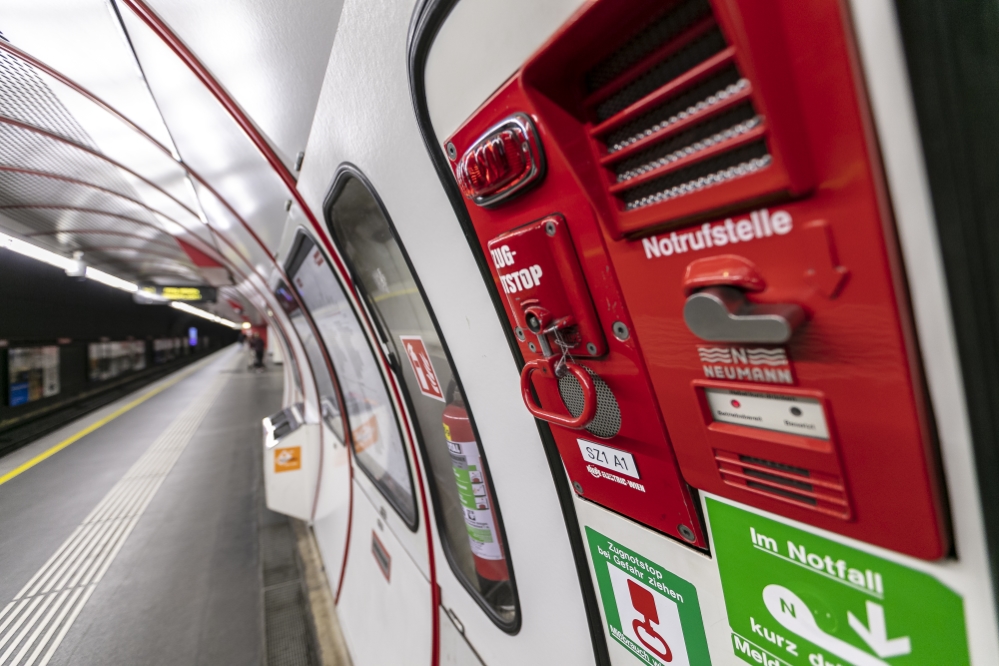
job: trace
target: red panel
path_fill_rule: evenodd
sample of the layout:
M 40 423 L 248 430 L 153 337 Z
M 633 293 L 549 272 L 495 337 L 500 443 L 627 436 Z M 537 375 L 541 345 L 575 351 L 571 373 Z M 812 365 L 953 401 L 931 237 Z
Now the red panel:
M 536 125 L 548 159 L 548 174 L 539 187 L 493 210 L 469 209 L 482 246 L 499 234 L 554 213 L 563 215 L 609 347 L 607 355 L 585 363 L 610 385 L 622 409 L 622 432 L 605 444 L 634 454 L 640 469 L 654 471 L 656 493 L 639 494 L 591 479 L 575 442 L 579 432 L 553 428 L 570 477 L 584 486 L 584 496 L 670 534 L 683 512 L 693 521 L 690 496 L 676 473 L 673 449 L 685 479 L 693 486 L 864 541 L 928 560 L 945 556 L 949 537 L 899 258 L 867 114 L 841 4 L 836 0 L 712 0 L 712 12 L 745 83 L 736 92 L 751 101 L 769 159 L 762 167 L 632 210 L 625 210 L 612 168 L 622 160 L 723 112 L 714 106 L 625 148 L 624 158 L 608 157 L 593 106 L 631 83 L 608 81 L 587 87 L 587 74 L 657 15 L 674 10 L 680 3 L 596 1 L 574 17 L 452 137 L 459 155 L 490 125 L 517 111 L 529 114 Z M 715 283 L 742 295 L 748 306 L 787 304 L 801 307 L 808 317 L 786 342 L 708 342 L 693 334 L 683 318 L 687 294 Z M 809 437 L 785 431 L 715 422 L 703 392 L 731 386 L 772 402 L 799 399 L 820 406 L 827 436 Z M 636 103 L 649 108 L 674 99 L 677 77 Z M 543 406 L 564 409 L 553 380 L 534 382 Z M 648 55 L 611 76 L 633 81 L 655 56 Z M 711 277 L 724 264 L 749 267 L 736 276 Z M 615 320 L 628 325 L 632 336 L 622 342 L 611 333 Z M 727 257 L 691 267 L 693 261 Z M 524 344 L 525 358 L 536 358 Z
M 694 500 L 680 474 L 634 335 L 622 341 L 613 335 L 615 321 L 633 329 L 618 283 L 610 267 L 597 218 L 585 197 L 579 196 L 579 186 L 569 166 L 569 160 L 543 124 L 538 126 L 548 163 L 546 178 L 534 189 L 496 208 L 467 205 L 483 251 L 490 258 L 490 250 L 504 246 L 502 237 L 490 249 L 490 240 L 529 224 L 543 230 L 544 220 L 553 216 L 567 227 L 573 252 L 544 247 L 548 241 L 540 239 L 529 263 L 514 265 L 517 270 L 553 259 L 559 261 L 562 282 L 567 290 L 588 289 L 598 332 L 608 350 L 603 356 L 579 361 L 599 376 L 613 392 L 621 411 L 621 430 L 611 438 L 600 438 L 587 431 L 552 426 L 552 431 L 568 473 L 584 497 L 660 531 L 702 547 L 706 545 Z M 515 112 L 532 108 L 516 78 L 490 101 L 451 138 L 459 158 L 487 128 Z M 640 478 L 634 479 L 584 460 L 578 439 L 632 454 Z M 534 386 L 542 406 L 554 412 L 566 412 L 556 381 L 534 372 Z M 541 359 L 534 336 L 528 333 L 520 344 L 525 359 Z M 522 325 L 524 316 L 504 300 L 511 329 Z M 573 306 L 577 321 L 585 321 L 589 316 L 577 297 L 564 299 Z M 494 264 L 490 262 L 498 292 L 505 293 Z M 588 356 L 581 341 L 579 356 Z M 535 351 L 528 347 L 534 340 Z

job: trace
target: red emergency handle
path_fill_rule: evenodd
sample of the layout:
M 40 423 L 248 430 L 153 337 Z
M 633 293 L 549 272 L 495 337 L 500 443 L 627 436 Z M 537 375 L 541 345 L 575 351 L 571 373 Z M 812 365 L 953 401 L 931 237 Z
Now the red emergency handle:
M 537 369 L 555 378 L 555 368 L 558 358 L 553 356 L 548 358 L 542 358 L 531 360 L 524 366 L 521 376 L 521 386 L 522 396 L 527 408 L 536 418 L 571 429 L 584 429 L 596 415 L 597 407 L 597 394 L 595 385 L 590 375 L 584 367 L 571 361 L 565 361 L 565 368 L 575 376 L 581 387 L 583 394 L 583 408 L 581 413 L 575 417 L 545 410 L 535 402 L 531 390 L 531 376 Z

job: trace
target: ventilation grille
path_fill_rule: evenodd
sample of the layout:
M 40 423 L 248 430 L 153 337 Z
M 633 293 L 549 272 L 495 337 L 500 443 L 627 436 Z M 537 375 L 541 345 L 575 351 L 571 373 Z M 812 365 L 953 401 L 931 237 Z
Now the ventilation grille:
M 621 412 L 617 401 L 609 386 L 597 375 L 590 369 L 586 368 L 594 383 L 597 395 L 597 407 L 596 414 L 591 422 L 586 426 L 586 430 L 600 438 L 612 438 L 619 432 L 621 425 Z M 559 392 L 566 407 L 573 417 L 579 416 L 583 412 L 584 400 L 582 388 L 574 375 L 568 373 L 559 378 Z
M 764 139 L 767 125 L 751 104 L 752 84 L 736 69 L 734 48 L 729 46 L 717 24 L 707 0 L 687 0 L 676 4 L 632 37 L 614 53 L 591 69 L 584 78 L 588 94 L 585 105 L 593 123 L 591 133 L 600 146 L 601 163 L 611 174 L 609 189 L 625 210 L 635 210 L 689 194 L 765 169 L 773 162 Z
M 840 477 L 769 460 L 724 451 L 715 450 L 715 459 L 723 480 L 728 484 L 765 496 L 841 519 L 850 519 L 851 511 L 843 481 Z

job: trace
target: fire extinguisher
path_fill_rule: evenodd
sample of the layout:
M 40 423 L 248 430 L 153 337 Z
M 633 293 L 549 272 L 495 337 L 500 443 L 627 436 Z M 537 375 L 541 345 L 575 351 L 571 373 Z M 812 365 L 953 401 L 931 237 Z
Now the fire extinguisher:
M 499 533 L 492 497 L 488 484 L 480 452 L 461 393 L 453 381 L 447 393 L 449 400 L 442 416 L 443 426 L 475 566 L 481 589 L 484 595 L 498 605 L 512 604 L 512 591 L 509 585 L 509 572 Z

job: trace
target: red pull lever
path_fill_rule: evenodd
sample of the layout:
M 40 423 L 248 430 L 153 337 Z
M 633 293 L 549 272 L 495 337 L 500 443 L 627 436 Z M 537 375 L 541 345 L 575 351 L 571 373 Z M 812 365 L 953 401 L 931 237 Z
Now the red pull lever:
M 567 360 L 564 367 L 573 374 L 580 384 L 583 394 L 583 411 L 575 417 L 544 410 L 541 406 L 535 403 L 531 390 L 531 377 L 534 371 L 538 370 L 555 377 L 554 367 L 558 360 L 556 356 L 545 358 L 533 359 L 524 366 L 521 376 L 521 386 L 522 396 L 527 408 L 536 418 L 571 429 L 583 429 L 592 421 L 596 414 L 597 408 L 597 396 L 595 384 L 587 371 L 583 366 Z

